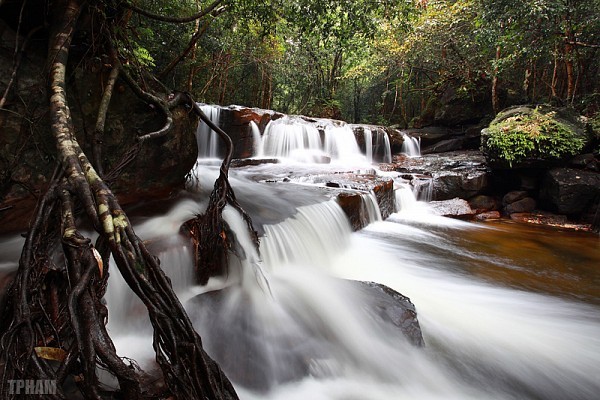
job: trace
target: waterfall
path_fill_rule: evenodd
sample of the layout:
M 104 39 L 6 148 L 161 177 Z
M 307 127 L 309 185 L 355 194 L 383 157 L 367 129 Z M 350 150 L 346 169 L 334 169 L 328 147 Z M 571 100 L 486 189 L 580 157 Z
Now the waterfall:
M 316 127 L 299 120 L 299 118 L 286 116 L 268 123 L 265 129 L 257 156 L 260 157 L 283 157 L 305 162 L 314 162 L 319 157 L 324 155 L 323 145 L 319 131 Z
M 433 192 L 433 178 L 429 177 L 415 176 L 412 181 L 413 188 L 413 192 L 416 198 L 421 201 L 428 202 L 432 200 Z
M 220 140 L 216 132 L 213 131 L 207 124 L 200 120 L 196 133 L 198 148 L 198 157 L 201 158 L 210 158 L 209 159 L 222 157 L 222 151 L 220 144 Z M 220 113 L 221 111 L 219 107 L 208 105 L 199 105 L 202 110 L 212 122 L 218 126 L 220 121 Z
M 364 127 L 363 132 L 365 145 L 365 149 L 367 160 L 370 163 L 374 162 L 373 161 L 373 139 L 372 130 L 366 127 Z
M 261 137 L 260 130 L 258 126 L 254 121 L 250 121 L 250 128 L 252 133 L 253 143 L 253 155 L 257 156 L 260 153 L 261 149 Z
M 403 140 L 404 138 L 401 151 L 410 157 L 417 157 L 421 155 L 420 150 L 420 138 L 416 138 L 408 135 L 402 131 Z
M 365 212 L 367 216 L 369 224 L 380 221 L 382 220 L 381 213 L 375 194 L 371 190 L 371 192 L 361 195 L 361 206 Z
M 347 244 L 351 231 L 350 225 L 344 212 L 334 200 L 310 206 L 299 207 L 297 214 L 278 224 L 264 226 L 265 234 L 261 241 L 260 251 L 266 265 L 273 268 L 291 263 L 300 263 L 308 265 L 322 265 L 330 262 L 336 251 L 342 250 Z

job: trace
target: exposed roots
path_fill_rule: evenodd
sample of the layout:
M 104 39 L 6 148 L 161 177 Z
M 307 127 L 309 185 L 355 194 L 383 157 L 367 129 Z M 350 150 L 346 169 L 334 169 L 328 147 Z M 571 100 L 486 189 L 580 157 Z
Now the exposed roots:
M 2 399 L 19 397 L 8 392 L 10 379 L 34 379 L 57 380 L 58 393 L 47 398 L 71 398 L 66 390 L 75 384 L 86 399 L 100 399 L 114 396 L 108 392 L 119 392 L 119 398 L 132 399 L 173 397 L 183 399 L 238 399 L 234 388 L 218 366 L 203 350 L 201 341 L 159 264 L 158 258 L 151 254 L 135 233 L 128 218 L 77 142 L 66 95 L 65 75 L 70 45 L 81 4 L 79 0 L 57 1 L 52 38 L 49 45 L 50 75 L 49 83 L 51 128 L 58 150 L 60 166 L 51 186 L 38 207 L 24 247 L 17 274 L 9 290 L 5 307 L 0 312 L 0 369 L 3 375 L 0 381 L 0 391 Z M 107 285 L 109 259 L 111 255 L 125 281 L 146 307 L 154 330 L 153 345 L 166 387 L 164 393 L 151 393 L 143 386 L 141 372 L 135 365 L 120 358 L 106 329 L 107 311 L 102 299 Z M 223 178 L 215 188 L 218 193 L 211 202 L 219 206 L 234 198 L 226 178 L 227 168 L 222 168 Z M 105 369 L 118 380 L 119 388 L 104 387 L 98 380 L 98 369 Z M 92 226 L 99 235 L 95 245 L 83 234 L 82 226 Z
M 223 218 L 222 213 L 226 205 L 232 206 L 242 215 L 257 251 L 258 252 L 259 241 L 257 232 L 253 228 L 251 219 L 237 201 L 228 179 L 228 173 L 233 154 L 233 144 L 229 136 L 209 119 L 195 102 L 187 95 L 189 103 L 200 117 L 202 121 L 209 125 L 220 137 L 226 145 L 226 154 L 220 168 L 220 172 L 210 196 L 208 207 L 204 213 L 184 223 L 183 230 L 191 236 L 194 250 L 194 257 L 197 281 L 201 284 L 206 284 L 209 278 L 215 276 L 225 275 L 227 271 L 229 253 L 235 251 L 236 247 L 234 242 L 235 238 L 227 223 Z

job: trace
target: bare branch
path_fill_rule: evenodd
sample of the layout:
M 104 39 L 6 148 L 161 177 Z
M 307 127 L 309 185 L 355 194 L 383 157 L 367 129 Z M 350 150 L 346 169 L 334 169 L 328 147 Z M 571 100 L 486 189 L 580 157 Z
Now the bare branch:
M 147 17 L 153 19 L 165 22 L 174 23 L 185 23 L 194 21 L 203 17 L 215 10 L 219 4 L 223 2 L 223 0 L 216 0 L 204 9 L 193 15 L 186 17 L 172 17 L 155 14 L 140 8 L 128 2 L 120 3 L 125 7 L 130 9 L 137 13 Z

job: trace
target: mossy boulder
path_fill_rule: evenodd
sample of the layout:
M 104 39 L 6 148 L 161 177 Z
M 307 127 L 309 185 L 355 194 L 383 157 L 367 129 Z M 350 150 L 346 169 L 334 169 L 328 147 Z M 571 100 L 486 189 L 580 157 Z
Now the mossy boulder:
M 490 124 L 488 128 L 482 129 L 481 148 L 491 164 L 501 167 L 509 167 L 513 168 L 537 166 L 542 167 L 567 161 L 574 156 L 582 152 L 590 140 L 581 117 L 568 110 L 554 108 L 547 106 L 519 106 L 502 111 Z

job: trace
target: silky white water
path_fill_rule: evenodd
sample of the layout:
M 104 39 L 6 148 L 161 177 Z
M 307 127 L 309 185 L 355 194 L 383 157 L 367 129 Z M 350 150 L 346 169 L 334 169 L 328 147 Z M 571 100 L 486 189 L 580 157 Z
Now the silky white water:
M 500 228 L 431 216 L 423 203 L 416 202 L 409 187 L 400 187 L 396 194 L 398 212 L 383 222 L 372 216 L 370 226 L 354 234 L 340 206 L 316 192 L 252 181 L 252 170 L 232 171 L 230 180 L 239 199 L 248 210 L 262 232 L 260 254 L 253 249 L 238 212 L 228 207 L 223 212 L 239 243 L 228 278 L 211 279 L 206 287 L 193 286 L 191 251 L 187 242 L 177 234 L 182 222 L 203 211 L 218 169 L 198 165 L 188 194 L 163 215 L 133 220 L 137 234 L 152 245 L 203 340 L 204 347 L 223 367 L 243 400 L 294 400 L 504 399 L 597 400 L 600 388 L 600 299 L 576 301 L 568 294 L 553 296 L 498 280 L 487 279 L 484 272 L 528 270 L 537 252 L 530 252 L 518 258 L 499 258 L 490 246 L 473 245 L 472 237 L 502 235 Z M 151 342 L 152 332 L 144 306 L 134 297 L 112 264 L 108 288 L 109 328 L 119 354 L 136 359 L 143 367 L 153 367 L 155 357 Z M 424 348 L 413 347 L 395 325 L 374 319 L 369 298 L 343 279 L 380 282 L 410 297 L 416 308 L 426 344 Z M 0 243 L 0 272 L 16 268 L 21 238 L 4 238 Z M 365 194 L 364 206 L 377 213 L 370 194 Z M 586 249 L 599 260 L 597 240 Z M 281 165 L 268 168 L 275 174 L 293 166 Z M 563 233 L 556 231 L 556 246 L 560 247 Z M 254 169 L 262 174 L 267 172 L 264 166 Z M 548 275 L 557 269 L 547 265 Z
M 233 272 L 229 282 L 214 278 L 209 284 L 211 289 L 230 286 L 218 302 L 189 302 L 187 307 L 209 353 L 214 356 L 233 380 L 242 399 L 569 399 L 595 399 L 600 390 L 600 310 L 595 306 L 485 282 L 464 273 L 465 263 L 486 258 L 491 265 L 507 260 L 495 260 L 484 253 L 457 247 L 457 237 L 468 231 L 493 232 L 494 228 L 429 215 L 424 210 L 411 214 L 406 211 L 423 207 L 412 199 L 386 221 L 375 222 L 359 233 L 352 233 L 342 210 L 332 201 L 304 206 L 280 223 L 263 226 L 264 236 L 261 240 L 261 258 L 251 254 L 251 267 L 238 260 L 239 268 L 246 268 L 246 279 Z M 353 289 L 342 284 L 339 278 L 381 282 L 410 297 L 416 306 L 426 344 L 425 348 L 416 348 L 409 344 L 394 326 L 375 322 L 365 308 L 365 299 Z M 140 311 L 125 313 L 126 321 L 115 324 L 116 310 L 128 303 L 108 292 L 112 333 L 117 333 L 117 348 L 123 354 L 149 363 L 153 356 L 150 344 L 151 331 Z M 190 299 L 208 289 L 180 285 L 182 272 L 191 267 L 188 250 L 163 252 L 159 256 L 183 299 Z M 184 200 L 159 221 L 148 220 L 137 229 L 146 236 L 171 235 L 178 224 L 200 207 Z M 233 179 L 240 186 L 253 184 Z M 227 219 L 233 221 L 237 218 L 233 212 Z M 243 235 L 241 224 L 236 231 Z M 118 287 L 112 280 L 109 286 Z
M 417 157 L 421 155 L 420 144 L 420 138 L 416 138 L 409 135 L 403 132 L 402 135 L 404 140 L 403 142 L 401 151 L 405 154 L 410 157 Z

